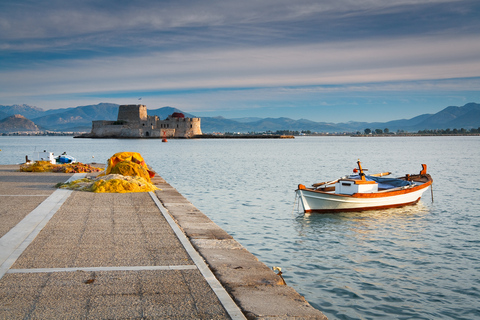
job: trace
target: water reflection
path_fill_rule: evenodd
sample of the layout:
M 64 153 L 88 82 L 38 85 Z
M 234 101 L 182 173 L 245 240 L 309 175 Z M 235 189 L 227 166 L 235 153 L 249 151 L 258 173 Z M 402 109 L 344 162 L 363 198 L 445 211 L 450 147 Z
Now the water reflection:
M 306 213 L 297 212 L 297 217 L 295 218 L 298 234 L 305 236 L 312 234 L 318 234 L 335 231 L 335 230 L 345 232 L 345 229 L 361 234 L 370 234 L 375 232 L 375 230 L 387 228 L 398 230 L 405 230 L 410 228 L 414 223 L 416 229 L 422 226 L 425 222 L 424 217 L 432 212 L 432 207 L 421 202 L 415 205 L 383 210 L 373 210 L 357 212 L 349 212 L 326 214 Z

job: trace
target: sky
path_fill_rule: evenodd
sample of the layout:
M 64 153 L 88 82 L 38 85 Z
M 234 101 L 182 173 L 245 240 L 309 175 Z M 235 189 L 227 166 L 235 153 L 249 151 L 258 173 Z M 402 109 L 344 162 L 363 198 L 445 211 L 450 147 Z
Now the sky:
M 334 123 L 352 121 L 385 121 L 411 118 L 424 113 L 435 113 L 449 106 L 461 106 L 470 102 L 480 102 L 480 0 L 241 0 L 164 1 L 154 0 L 1 0 L 0 5 L 0 105 L 27 104 L 45 109 L 66 108 L 107 102 L 122 104 L 145 104 L 149 110 L 170 106 L 200 117 L 217 116 L 228 118 L 255 117 L 284 117 Z

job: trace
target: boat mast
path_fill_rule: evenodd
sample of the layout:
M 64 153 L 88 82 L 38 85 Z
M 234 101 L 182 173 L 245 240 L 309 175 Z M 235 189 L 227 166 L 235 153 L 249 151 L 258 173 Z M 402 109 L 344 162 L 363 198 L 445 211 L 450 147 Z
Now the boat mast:
M 361 166 L 361 163 L 359 159 L 358 158 L 357 165 L 358 163 L 359 173 L 361 180 L 366 181 L 365 175 Z

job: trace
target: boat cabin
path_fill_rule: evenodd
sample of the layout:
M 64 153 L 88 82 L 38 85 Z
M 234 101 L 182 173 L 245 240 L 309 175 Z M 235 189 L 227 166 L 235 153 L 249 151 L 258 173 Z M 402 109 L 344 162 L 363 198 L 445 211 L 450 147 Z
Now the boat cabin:
M 378 184 L 374 181 L 370 181 L 350 179 L 340 179 L 335 185 L 335 193 L 338 194 L 352 195 L 356 193 L 373 193 L 378 192 Z
M 54 156 L 52 152 L 48 152 L 45 150 L 42 152 L 34 152 L 33 158 L 32 161 L 47 161 L 53 164 L 57 163 L 56 162 Z

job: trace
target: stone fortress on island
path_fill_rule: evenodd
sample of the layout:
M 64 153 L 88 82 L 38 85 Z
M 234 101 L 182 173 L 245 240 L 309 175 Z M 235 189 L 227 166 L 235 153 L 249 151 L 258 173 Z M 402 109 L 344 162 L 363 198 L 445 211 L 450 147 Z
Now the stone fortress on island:
M 164 120 L 160 120 L 159 116 L 151 116 L 147 115 L 147 109 L 145 105 L 119 105 L 118 117 L 116 121 L 92 121 L 92 127 L 91 132 L 82 136 L 88 138 L 192 138 L 198 135 L 202 135 L 200 124 L 200 118 L 189 118 L 184 116 L 184 114 L 175 112 Z

